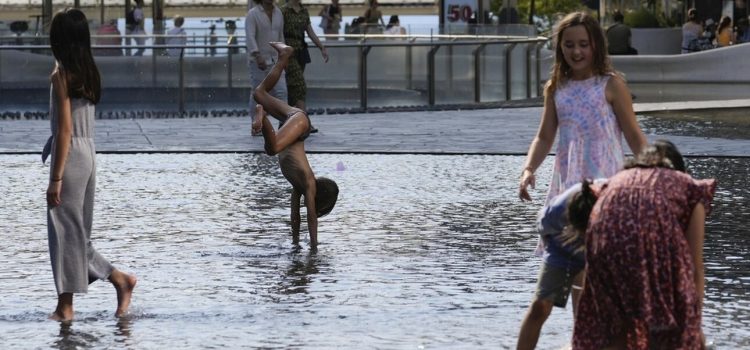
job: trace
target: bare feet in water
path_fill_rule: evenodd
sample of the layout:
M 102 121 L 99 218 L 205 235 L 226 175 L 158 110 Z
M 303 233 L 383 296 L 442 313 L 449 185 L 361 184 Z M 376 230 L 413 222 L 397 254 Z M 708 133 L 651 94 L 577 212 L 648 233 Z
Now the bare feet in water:
M 67 322 L 72 320 L 74 315 L 73 304 L 73 293 L 63 293 L 58 296 L 58 303 L 56 308 L 54 312 L 50 314 L 48 318 L 55 321 Z
M 131 301 L 132 293 L 137 283 L 137 278 L 133 275 L 127 274 L 118 270 L 114 270 L 110 276 L 110 280 L 114 286 L 117 292 L 117 296 L 118 306 L 114 316 L 121 317 L 126 315 Z

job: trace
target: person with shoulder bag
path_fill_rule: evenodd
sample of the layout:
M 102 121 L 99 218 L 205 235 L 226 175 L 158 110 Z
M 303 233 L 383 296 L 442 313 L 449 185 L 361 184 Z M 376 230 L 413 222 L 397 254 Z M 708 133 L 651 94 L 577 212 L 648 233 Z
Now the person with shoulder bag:
M 319 27 L 323 29 L 325 35 L 334 35 L 339 33 L 341 20 L 342 20 L 342 14 L 341 9 L 339 5 L 339 0 L 332 0 L 332 3 L 327 5 L 322 8 L 318 15 L 321 16 L 321 21 Z

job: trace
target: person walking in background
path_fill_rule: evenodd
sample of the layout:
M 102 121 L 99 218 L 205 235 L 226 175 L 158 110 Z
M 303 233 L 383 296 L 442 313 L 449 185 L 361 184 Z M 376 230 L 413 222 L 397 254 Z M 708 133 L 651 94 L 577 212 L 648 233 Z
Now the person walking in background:
M 91 53 L 90 33 L 86 16 L 76 9 L 65 9 L 55 15 L 50 26 L 50 46 L 57 64 L 51 75 L 50 119 L 52 134 L 44 148 L 42 155 L 43 162 L 51 155 L 50 175 L 46 194 L 49 249 L 53 275 L 58 296 L 57 308 L 49 317 L 54 320 L 69 321 L 74 318 L 73 293 L 86 293 L 89 284 L 97 280 L 109 280 L 115 288 L 117 295 L 117 308 L 114 314 L 119 317 L 127 313 L 137 278 L 115 268 L 93 248 L 91 237 L 96 179 L 96 156 L 93 138 L 94 134 L 95 104 L 99 103 L 101 90 L 100 75 Z
M 606 49 L 606 40 L 602 29 L 596 19 L 584 12 L 576 12 L 568 15 L 559 23 L 555 36 L 555 59 L 549 81 L 545 87 L 543 114 L 537 134 L 530 146 L 519 183 L 519 197 L 523 200 L 532 200 L 527 188 L 535 186 L 535 172 L 548 154 L 558 133 L 559 137 L 552 179 L 545 203 L 584 178 L 607 178 L 622 169 L 624 158 L 622 139 L 623 134 L 633 154 L 639 153 L 646 143 L 646 139 L 637 123 L 633 109 L 631 94 L 623 78 L 613 70 Z M 542 327 L 555 304 L 562 304 L 561 296 L 545 286 L 567 285 L 571 278 L 574 286 L 580 286 L 583 274 L 568 275 L 564 268 L 543 264 L 538 282 L 538 291 L 522 323 L 518 341 L 518 349 L 534 349 Z M 573 310 L 575 311 L 578 293 L 573 286 Z M 537 253 L 547 248 L 540 242 Z
M 311 59 L 305 39 L 305 32 L 319 49 L 320 48 L 323 59 L 327 63 L 329 58 L 325 47 L 314 32 L 312 28 L 308 11 L 300 4 L 300 0 L 289 0 L 282 10 L 284 21 L 284 39 L 286 44 L 294 49 L 295 57 L 286 65 L 286 80 L 288 96 L 288 103 L 306 112 L 306 99 L 307 93 L 304 72 L 306 64 L 310 63 Z M 311 127 L 311 132 L 317 132 L 317 128 Z
M 386 27 L 384 34 L 391 35 L 406 35 L 406 30 L 404 27 L 400 26 L 400 21 L 398 15 L 392 15 L 389 19 L 388 25 Z
M 676 147 L 671 142 L 661 140 L 646 148 L 627 169 L 612 177 L 596 199 L 594 191 L 585 191 L 570 204 L 583 210 L 570 212 L 576 219 L 578 231 L 585 229 L 586 277 L 574 328 L 573 349 L 703 349 L 705 341 L 701 326 L 704 285 L 703 250 L 705 223 L 716 188 L 716 180 L 696 180 L 686 173 L 684 161 Z
M 97 36 L 99 36 L 96 40 L 96 45 L 122 46 L 122 41 L 121 33 L 117 27 L 117 19 L 112 19 L 101 25 L 97 31 Z M 98 49 L 94 51 L 94 54 L 98 56 L 123 56 L 122 48 L 108 48 L 106 49 Z
M 291 216 L 293 243 L 298 245 L 301 219 L 300 214 L 300 200 L 304 195 L 307 212 L 307 221 L 311 248 L 316 249 L 318 241 L 317 236 L 318 218 L 328 214 L 333 208 L 336 202 L 338 194 L 338 187 L 334 181 L 322 177 L 316 179 L 305 153 L 304 142 L 309 135 L 312 127 L 309 117 L 304 110 L 293 107 L 269 94 L 268 93 L 283 74 L 286 65 L 295 60 L 293 48 L 280 43 L 270 43 L 279 53 L 277 62 L 269 72 L 267 77 L 257 86 L 254 92 L 254 99 L 259 103 L 256 107 L 255 117 L 253 121 L 253 131 L 261 132 L 264 137 L 266 153 L 270 155 L 279 155 L 279 163 L 282 173 L 292 186 L 291 207 Z M 285 115 L 287 122 L 276 131 L 266 117 L 266 112 L 272 115 Z
M 608 53 L 611 55 L 637 55 L 638 51 L 633 47 L 631 42 L 632 36 L 630 28 L 622 22 L 625 20 L 623 15 L 619 10 L 615 10 L 613 14 L 613 19 L 615 23 L 607 29 L 606 33 L 608 46 Z
M 339 0 L 331 0 L 331 4 L 324 6 L 318 14 L 321 18 L 320 29 L 321 27 L 326 35 L 334 35 L 339 34 L 342 18 L 342 13 L 341 9 L 339 5 Z M 337 38 L 333 38 L 334 40 Z
M 732 45 L 736 41 L 732 25 L 732 21 L 731 17 L 727 16 L 723 16 L 720 21 L 718 27 L 716 31 L 716 39 L 717 47 L 723 47 Z
M 135 7 L 128 12 L 126 16 L 126 45 L 130 46 L 132 38 L 135 40 L 136 45 L 140 46 L 145 45 L 146 41 L 145 35 L 144 22 L 145 17 L 143 11 L 143 0 L 135 0 Z M 142 56 L 146 48 L 139 47 L 134 54 L 134 56 Z M 130 55 L 130 48 L 127 48 L 127 55 Z M 131 38 L 130 35 L 137 37 Z
M 701 21 L 698 17 L 697 11 L 695 8 L 691 8 L 688 12 L 688 20 L 682 27 L 682 48 L 681 53 L 687 53 L 697 51 L 697 42 L 701 37 L 704 29 Z
M 209 50 L 210 57 L 214 57 L 216 54 L 217 50 L 215 46 L 218 42 L 218 37 L 216 33 L 216 25 L 212 23 L 209 27 L 209 44 L 211 47 Z
M 366 29 L 363 33 L 370 34 L 382 34 L 382 26 L 386 26 L 382 17 L 382 13 L 379 8 L 378 0 L 368 0 L 368 7 L 363 16 L 365 20 Z
M 166 45 L 179 45 L 183 46 L 187 44 L 187 32 L 182 27 L 184 23 L 184 18 L 179 15 L 175 15 L 173 20 L 174 24 L 174 28 L 170 29 L 167 33 Z M 183 50 L 183 48 L 173 47 L 175 48 L 168 48 L 167 51 L 168 55 L 174 57 L 179 57 Z
M 278 52 L 268 43 L 273 42 L 284 42 L 284 21 L 282 12 L 273 0 L 254 0 L 256 5 L 248 11 L 245 22 L 246 42 L 251 86 L 257 87 L 267 74 L 270 67 L 274 65 L 278 59 Z M 269 91 L 274 97 L 283 101 L 288 101 L 286 79 L 283 73 L 278 81 Z M 251 92 L 250 101 L 250 118 L 254 120 L 256 103 Z M 274 115 L 273 116 L 283 123 L 286 117 Z M 254 136 L 260 136 L 260 133 L 250 132 Z

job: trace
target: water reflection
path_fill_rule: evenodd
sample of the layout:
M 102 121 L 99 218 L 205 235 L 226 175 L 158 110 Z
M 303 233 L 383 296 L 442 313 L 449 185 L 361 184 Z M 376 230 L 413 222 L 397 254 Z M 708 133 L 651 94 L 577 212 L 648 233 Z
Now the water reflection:
M 78 349 L 89 348 L 93 346 L 98 342 L 98 338 L 92 334 L 79 330 L 73 328 L 73 322 L 60 322 L 60 329 L 58 338 L 54 343 L 52 347 L 61 350 L 74 350 Z
M 639 123 L 647 134 L 690 136 L 729 139 L 740 139 L 745 140 L 750 139 L 750 121 L 747 117 L 749 108 L 736 108 L 734 109 L 698 110 L 690 111 L 675 111 L 649 112 L 639 117 Z
M 540 260 L 531 254 L 538 238 L 532 222 L 547 189 L 543 180 L 531 194 L 536 200 L 530 204 L 516 200 L 517 170 L 522 167 L 523 157 L 459 156 L 310 155 L 316 175 L 333 178 L 342 190 L 335 210 L 319 222 L 320 249 L 311 252 L 304 221 L 298 245 L 291 240 L 289 220 L 289 186 L 280 173 L 276 159 L 262 155 L 182 155 L 100 155 L 93 239 L 98 250 L 123 270 L 136 272 L 140 282 L 133 300 L 134 318 L 117 321 L 111 318 L 113 292 L 107 283 L 93 283 L 89 293 L 76 298 L 76 320 L 72 327 L 64 329 L 44 319 L 54 294 L 47 253 L 43 193 L 48 169 L 39 164 L 37 156 L 0 156 L 5 199 L 0 209 L 0 231 L 8 236 L 0 249 L 0 256 L 7 257 L 0 272 L 0 335 L 5 348 L 76 348 L 191 349 L 216 348 L 335 348 L 355 343 L 377 348 L 513 348 L 520 321 L 534 291 Z M 750 338 L 750 260 L 750 242 L 745 238 L 750 215 L 749 159 L 690 158 L 688 164 L 695 177 L 719 177 L 714 209 L 706 225 L 706 293 L 704 326 L 718 348 L 743 348 Z M 545 326 L 539 348 L 561 348 L 572 332 L 571 312 L 555 311 Z M 547 160 L 537 176 L 549 180 L 552 161 Z M 345 171 L 336 171 L 339 161 L 345 165 Z
M 117 343 L 128 344 L 131 336 L 132 323 L 132 316 L 126 316 L 118 319 L 116 323 L 116 329 L 114 333 L 115 337 L 115 342 Z
M 308 293 L 308 289 L 316 274 L 319 273 L 318 265 L 320 262 L 316 250 L 306 252 L 300 252 L 301 248 L 297 247 L 291 256 L 290 266 L 287 269 L 280 283 L 279 289 L 279 293 L 288 294 Z

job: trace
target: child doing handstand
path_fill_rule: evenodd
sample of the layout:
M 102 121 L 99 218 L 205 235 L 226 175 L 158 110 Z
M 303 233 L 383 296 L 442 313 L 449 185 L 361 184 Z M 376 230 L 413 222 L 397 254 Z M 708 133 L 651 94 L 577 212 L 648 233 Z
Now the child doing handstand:
M 266 77 L 256 88 L 253 94 L 255 99 L 258 103 L 252 128 L 254 133 L 262 132 L 265 140 L 265 152 L 270 155 L 279 155 L 279 164 L 283 175 L 293 187 L 291 201 L 291 216 L 293 243 L 297 244 L 299 239 L 300 220 L 300 200 L 303 195 L 307 209 L 307 220 L 311 247 L 317 247 L 317 219 L 329 213 L 333 208 L 337 199 L 338 188 L 335 182 L 323 177 L 316 179 L 307 159 L 304 146 L 304 140 L 309 136 L 311 129 L 311 124 L 308 116 L 303 110 L 293 107 L 269 94 L 269 92 L 278 81 L 293 52 L 293 48 L 274 41 L 271 46 L 279 52 L 279 60 Z M 267 117 L 267 112 L 280 120 L 286 120 L 276 132 Z

